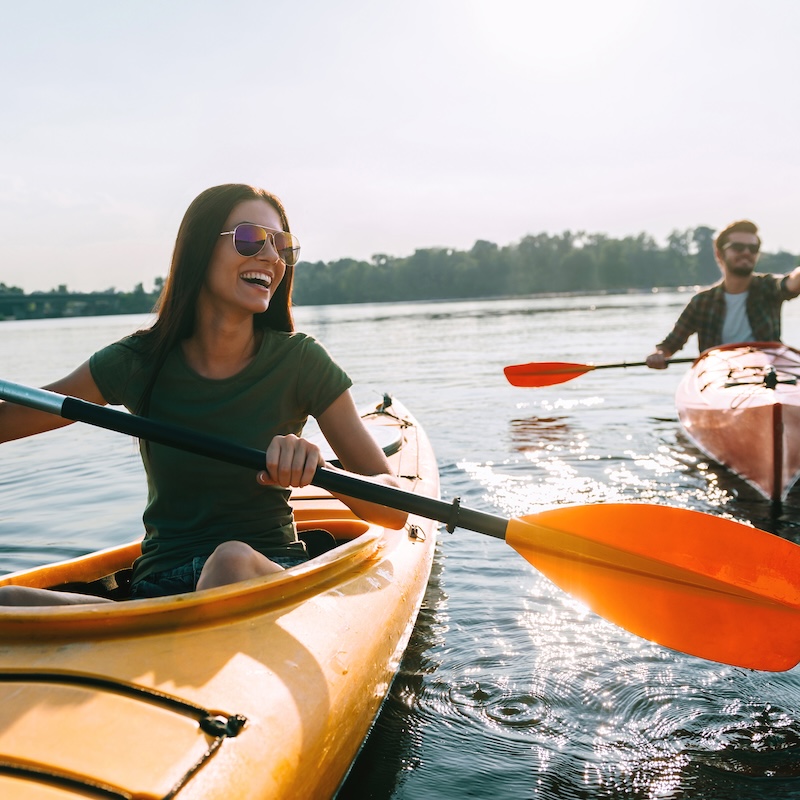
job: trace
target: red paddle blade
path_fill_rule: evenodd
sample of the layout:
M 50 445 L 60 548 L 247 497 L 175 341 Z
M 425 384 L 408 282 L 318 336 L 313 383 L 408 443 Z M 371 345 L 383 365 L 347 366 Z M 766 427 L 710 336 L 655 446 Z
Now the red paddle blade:
M 580 364 L 561 362 L 535 362 L 524 364 L 507 366 L 503 369 L 507 379 L 512 385 L 522 387 L 542 387 L 566 382 L 594 369 L 593 365 Z
M 698 512 L 664 506 L 639 504 L 604 504 L 556 509 L 509 522 L 506 541 L 561 589 L 585 602 L 596 613 L 639 636 L 670 648 L 714 661 L 758 670 L 781 671 L 794 667 L 800 660 L 800 547 L 784 539 L 738 522 Z

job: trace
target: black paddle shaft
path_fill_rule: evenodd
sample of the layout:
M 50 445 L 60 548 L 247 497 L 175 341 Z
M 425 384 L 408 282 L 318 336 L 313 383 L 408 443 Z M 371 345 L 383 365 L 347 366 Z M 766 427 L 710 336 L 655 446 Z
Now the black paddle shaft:
M 104 407 L 72 397 L 64 397 L 59 411 L 39 404 L 41 410 L 53 411 L 68 419 L 127 434 L 142 439 L 256 470 L 265 469 L 265 452 L 192 430 Z M 364 479 L 318 466 L 312 483 L 320 488 L 445 523 L 450 531 L 460 527 L 504 539 L 508 520 L 498 516 L 461 507 L 457 499 L 452 503 L 386 486 Z M 44 390 L 27 390 L 52 395 Z

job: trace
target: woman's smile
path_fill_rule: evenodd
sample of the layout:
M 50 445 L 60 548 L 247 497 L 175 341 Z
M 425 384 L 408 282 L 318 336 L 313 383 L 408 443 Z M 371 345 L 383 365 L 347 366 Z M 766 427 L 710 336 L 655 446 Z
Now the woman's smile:
M 249 284 L 267 290 L 271 287 L 273 277 L 269 273 L 258 271 L 249 271 L 241 274 L 240 278 Z

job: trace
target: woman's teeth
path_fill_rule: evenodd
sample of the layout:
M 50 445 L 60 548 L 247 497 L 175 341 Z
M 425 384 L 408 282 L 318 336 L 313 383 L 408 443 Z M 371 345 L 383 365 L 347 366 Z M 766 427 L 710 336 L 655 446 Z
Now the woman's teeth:
M 259 285 L 268 288 L 270 287 L 272 280 L 270 276 L 262 273 L 254 272 L 249 272 L 247 273 L 243 273 L 240 277 L 249 283 Z

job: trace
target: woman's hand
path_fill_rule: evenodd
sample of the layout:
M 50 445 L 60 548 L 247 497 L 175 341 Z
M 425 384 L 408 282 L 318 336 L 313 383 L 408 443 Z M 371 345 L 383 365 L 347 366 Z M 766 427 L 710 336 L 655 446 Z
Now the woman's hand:
M 301 487 L 309 484 L 313 478 L 317 467 L 325 464 L 318 446 L 305 439 L 290 434 L 285 436 L 274 436 L 266 452 L 266 469 L 257 474 L 258 482 L 263 485 L 277 485 L 285 488 L 294 487 Z

